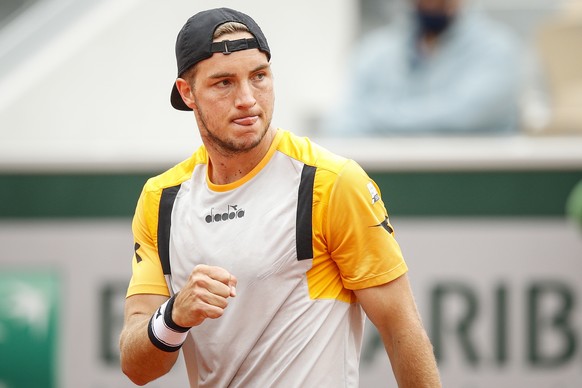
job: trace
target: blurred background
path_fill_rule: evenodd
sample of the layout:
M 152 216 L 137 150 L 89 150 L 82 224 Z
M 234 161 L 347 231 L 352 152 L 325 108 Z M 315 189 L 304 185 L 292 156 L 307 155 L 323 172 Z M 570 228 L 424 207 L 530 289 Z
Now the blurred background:
M 582 0 L 465 0 L 462 9 L 444 31 L 435 32 L 427 45 L 418 43 L 412 0 L 327 0 L 274 3 L 261 0 L 219 2 L 248 13 L 260 24 L 270 43 L 276 86 L 274 125 L 311 138 L 330 149 L 358 161 L 379 184 L 407 262 L 419 308 L 434 345 L 445 386 L 454 388 L 517 387 L 579 387 L 582 383 L 582 6 Z M 192 113 L 174 111 L 169 104 L 170 89 L 176 76 L 174 48 L 176 34 L 191 14 L 218 5 L 216 1 L 88 0 L 0 0 L 0 388 L 29 387 L 132 387 L 119 370 L 117 342 L 122 323 L 124 294 L 130 276 L 133 245 L 130 220 L 145 180 L 186 158 L 201 144 Z M 361 387 L 395 386 L 386 355 L 372 326 L 367 329 L 361 365 Z M 186 386 L 183 366 L 148 386 Z M 511 111 L 511 120 L 485 128 L 497 112 Z M 478 96 L 486 89 L 496 90 L 488 100 L 467 99 L 466 85 Z M 399 40 L 388 34 L 407 26 L 413 32 Z M 415 42 L 400 57 L 377 42 L 395 50 L 410 41 Z M 500 68 L 479 67 L 499 53 Z M 360 106 L 350 105 L 359 87 L 364 91 Z M 424 122 L 425 128 L 408 131 L 408 124 Z M 349 135 L 338 128 L 353 119 Z M 397 124 L 390 124 L 381 116 L 401 117 Z M 468 13 L 479 15 L 463 24 L 459 21 Z M 403 92 L 385 97 L 385 90 Z M 475 111 L 481 115 L 461 122 Z M 472 54 L 481 59 L 470 66 Z M 400 82 L 412 74 L 408 85 Z M 465 69 L 477 69 L 468 77 Z

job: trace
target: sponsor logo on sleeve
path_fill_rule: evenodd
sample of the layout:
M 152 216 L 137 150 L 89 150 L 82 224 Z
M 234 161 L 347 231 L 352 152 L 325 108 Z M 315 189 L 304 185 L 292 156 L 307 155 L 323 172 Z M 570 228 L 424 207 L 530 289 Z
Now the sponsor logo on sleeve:
M 385 220 L 380 223 L 376 225 L 372 225 L 371 227 L 381 227 L 385 229 L 388 233 L 392 234 L 393 232 L 393 228 L 390 226 L 389 221 L 389 217 L 387 216 L 385 216 Z
M 372 200 L 372 204 L 373 204 L 380 200 L 380 198 L 379 194 L 374 185 L 371 181 L 367 185 L 367 187 L 370 193 Z

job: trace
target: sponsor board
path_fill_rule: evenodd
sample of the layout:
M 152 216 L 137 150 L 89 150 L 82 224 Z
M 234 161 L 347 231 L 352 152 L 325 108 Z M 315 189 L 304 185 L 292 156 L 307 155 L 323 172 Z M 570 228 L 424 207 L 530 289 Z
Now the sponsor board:
M 410 278 L 422 318 L 435 348 L 444 385 L 448 387 L 578 387 L 582 378 L 582 231 L 560 218 L 393 218 L 392 223 L 410 269 Z M 48 366 L 55 369 L 62 387 L 133 387 L 120 370 L 117 344 L 123 320 L 123 301 L 129 276 L 133 247 L 129 220 L 113 221 L 25 221 L 0 223 L 0 250 L 3 279 L 17 280 L 16 273 L 26 273 L 28 269 L 49 268 L 59 274 L 58 322 L 60 328 L 54 333 L 58 346 L 58 362 Z M 368 324 L 362 354 L 361 387 L 396 386 L 384 349 L 374 328 Z M 153 387 L 184 386 L 187 382 L 181 361 L 172 373 L 148 385 Z M 16 272 L 5 269 L 20 268 Z

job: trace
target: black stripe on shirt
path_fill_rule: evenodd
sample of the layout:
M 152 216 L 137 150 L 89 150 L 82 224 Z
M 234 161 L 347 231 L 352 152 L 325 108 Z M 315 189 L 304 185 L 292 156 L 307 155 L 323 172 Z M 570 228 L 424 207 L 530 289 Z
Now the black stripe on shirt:
M 296 247 L 298 260 L 313 259 L 312 225 L 313 193 L 316 167 L 312 166 L 304 165 L 302 171 L 298 194 L 297 216 L 296 223 Z
M 158 253 L 161 261 L 163 272 L 166 275 L 171 274 L 169 249 L 171 222 L 171 215 L 176 196 L 180 188 L 180 184 L 176 186 L 170 187 L 163 189 L 160 200 L 158 219 Z

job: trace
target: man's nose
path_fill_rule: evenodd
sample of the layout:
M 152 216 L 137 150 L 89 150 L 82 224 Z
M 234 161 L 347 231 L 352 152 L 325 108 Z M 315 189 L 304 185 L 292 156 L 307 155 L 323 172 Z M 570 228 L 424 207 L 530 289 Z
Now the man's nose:
M 256 102 L 254 95 L 254 91 L 252 85 L 248 82 L 243 82 L 239 84 L 235 103 L 237 107 L 242 107 L 246 108 L 254 106 Z

